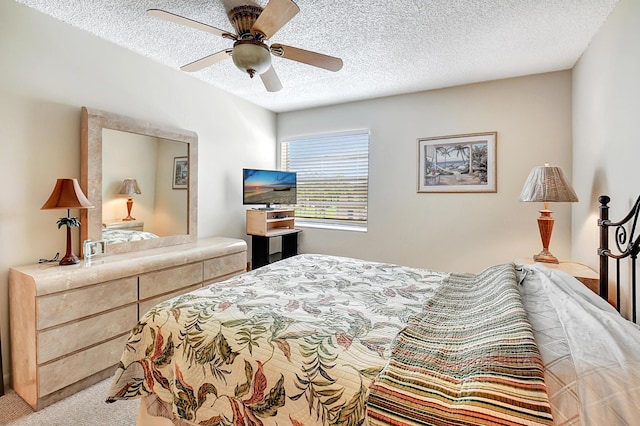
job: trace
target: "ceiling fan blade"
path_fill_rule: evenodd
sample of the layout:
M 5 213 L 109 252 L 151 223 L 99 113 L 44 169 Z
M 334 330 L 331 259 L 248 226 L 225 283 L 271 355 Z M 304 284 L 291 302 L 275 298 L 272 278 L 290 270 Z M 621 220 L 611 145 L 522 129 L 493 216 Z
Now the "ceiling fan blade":
M 223 50 L 190 63 L 185 65 L 180 68 L 182 71 L 191 72 L 195 72 L 215 64 L 225 59 L 230 58 L 233 50 L 230 49 Z
M 260 73 L 260 77 L 267 91 L 272 92 L 276 92 L 282 89 L 283 87 L 279 78 L 272 65 L 268 70 L 261 74 Z
M 335 72 L 339 71 L 343 65 L 343 61 L 339 58 L 289 46 L 278 44 L 272 44 L 270 48 L 271 52 L 274 56 L 282 57 L 286 59 L 292 60 L 303 63 Z
M 203 23 L 193 20 L 159 9 L 150 9 L 146 11 L 148 15 L 165 20 L 190 27 L 222 37 L 227 36 L 227 37 L 231 36 L 235 37 L 233 34 Z
M 254 34 L 259 33 L 263 35 L 265 39 L 269 39 L 281 28 L 299 12 L 299 7 L 291 0 L 270 0 L 253 25 L 250 31 Z

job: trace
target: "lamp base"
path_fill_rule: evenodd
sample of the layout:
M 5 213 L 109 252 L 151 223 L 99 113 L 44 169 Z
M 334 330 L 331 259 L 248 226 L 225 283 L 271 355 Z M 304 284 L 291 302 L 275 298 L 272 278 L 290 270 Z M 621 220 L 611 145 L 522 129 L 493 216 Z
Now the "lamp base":
M 65 266 L 66 265 L 72 265 L 80 263 L 79 259 L 75 254 L 71 254 L 62 258 L 59 263 L 59 265 Z
M 557 258 L 547 250 L 543 250 L 538 254 L 533 256 L 534 262 L 553 263 L 558 264 L 559 262 Z
M 552 211 L 548 209 L 548 203 L 545 201 L 544 208 L 538 212 L 542 215 L 537 220 L 541 239 L 543 248 L 539 254 L 533 256 L 534 262 L 553 263 L 558 264 L 558 259 L 548 250 L 554 224 L 554 220 L 552 216 Z
M 131 196 L 130 194 L 126 203 L 127 207 L 127 217 L 126 217 L 121 220 L 126 221 L 131 221 L 136 220 L 135 218 L 131 216 L 131 212 L 133 204 L 133 200 Z
M 65 256 L 60 260 L 59 265 L 63 266 L 67 265 L 71 265 L 78 264 L 80 261 L 78 257 L 73 253 L 73 246 L 72 239 L 71 226 L 67 225 L 66 239 L 66 243 L 67 243 Z

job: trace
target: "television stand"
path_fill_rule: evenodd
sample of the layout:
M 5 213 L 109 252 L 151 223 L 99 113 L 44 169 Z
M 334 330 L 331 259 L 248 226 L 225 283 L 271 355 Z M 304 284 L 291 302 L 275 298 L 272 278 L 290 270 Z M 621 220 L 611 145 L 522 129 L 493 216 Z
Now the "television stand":
M 303 232 L 297 228 L 292 230 L 277 232 L 265 236 L 255 235 L 251 235 L 252 240 L 251 257 L 251 268 L 255 269 L 279 260 L 294 256 L 298 254 L 298 233 Z M 282 250 L 280 253 L 270 254 L 270 240 L 275 237 L 281 237 L 282 241 Z
M 298 234 L 302 231 L 294 228 L 295 217 L 295 209 L 289 209 L 255 210 L 246 210 L 246 233 L 252 237 L 251 261 L 252 270 L 268 264 L 274 261 L 297 255 L 297 242 Z M 280 255 L 270 256 L 270 239 L 281 236 L 282 242 L 282 251 Z

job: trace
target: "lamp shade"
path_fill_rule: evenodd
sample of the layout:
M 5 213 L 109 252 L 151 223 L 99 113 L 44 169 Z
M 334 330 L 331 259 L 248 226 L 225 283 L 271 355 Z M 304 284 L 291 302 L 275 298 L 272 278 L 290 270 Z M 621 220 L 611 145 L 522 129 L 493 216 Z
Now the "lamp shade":
M 548 163 L 543 166 L 534 167 L 531 171 L 520 195 L 520 201 L 527 202 L 577 202 L 578 198 L 572 187 L 559 167 L 551 166 Z
M 51 209 L 91 208 L 95 206 L 88 200 L 82 191 L 78 182 L 77 179 L 65 178 L 58 178 L 55 186 L 49 198 L 41 208 L 42 210 Z
M 123 180 L 123 182 L 118 194 L 124 194 L 128 195 L 137 194 L 141 194 L 141 191 L 139 187 L 136 179 L 132 178 L 128 178 Z

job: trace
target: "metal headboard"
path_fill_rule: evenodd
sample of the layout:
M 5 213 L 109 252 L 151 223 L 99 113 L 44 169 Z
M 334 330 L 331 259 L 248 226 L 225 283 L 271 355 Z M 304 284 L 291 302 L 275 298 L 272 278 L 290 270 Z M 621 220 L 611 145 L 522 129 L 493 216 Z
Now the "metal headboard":
M 640 196 L 636 201 L 627 216 L 618 222 L 612 222 L 609 218 L 609 207 L 610 197 L 603 195 L 598 198 L 600 205 L 600 218 L 598 222 L 600 229 L 600 245 L 598 252 L 600 259 L 600 296 L 608 301 L 609 267 L 609 258 L 615 259 L 616 308 L 620 311 L 621 259 L 629 258 L 631 263 L 631 287 L 632 309 L 632 322 L 636 322 L 637 309 L 636 304 L 636 289 L 637 285 L 636 270 L 637 257 L 640 250 L 640 236 L 636 235 L 636 228 L 640 211 Z M 612 226 L 615 230 L 615 239 L 617 252 L 612 252 L 609 247 L 609 230 Z

